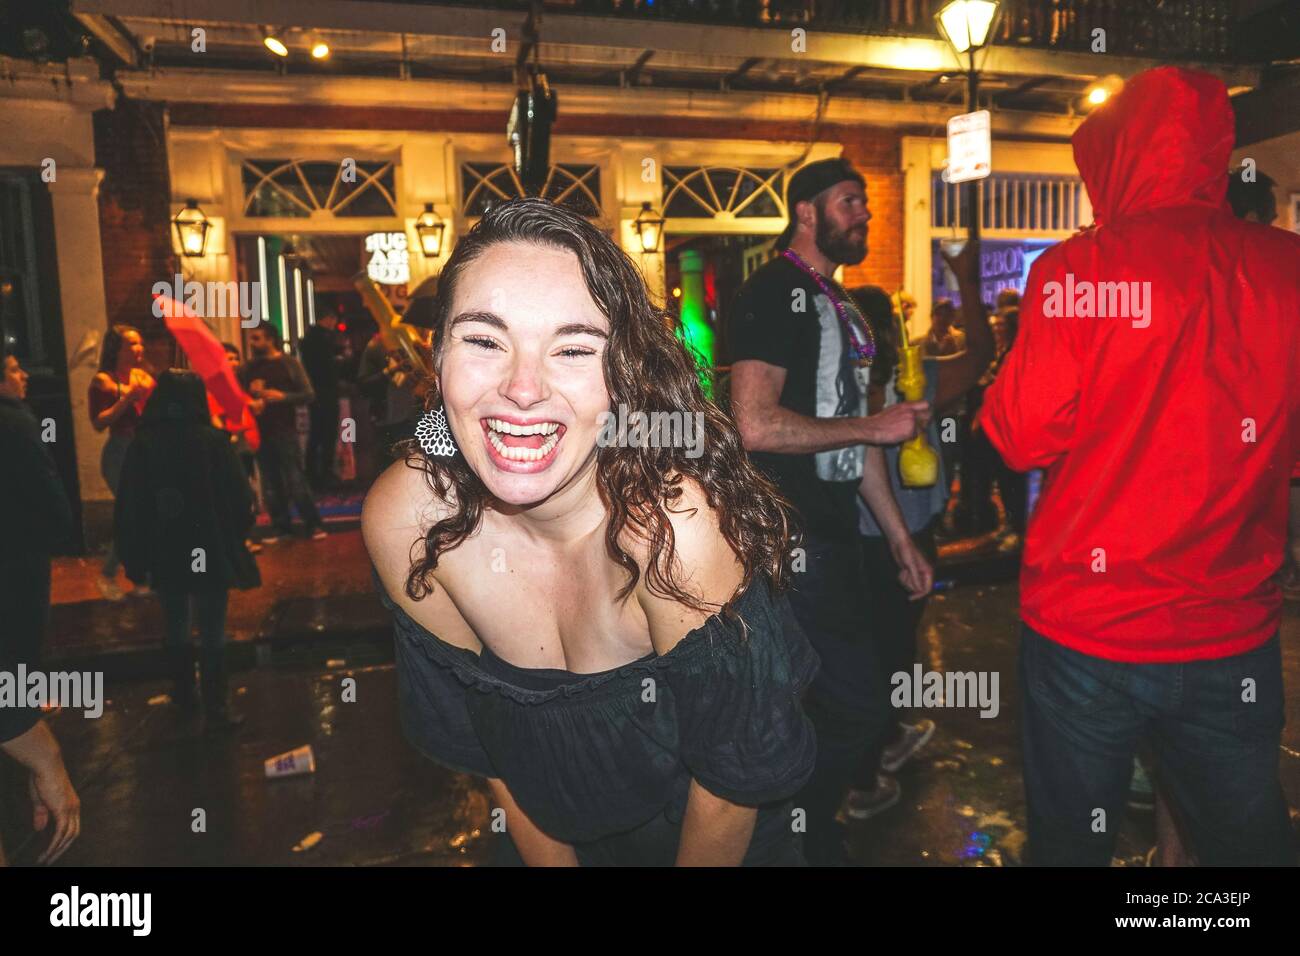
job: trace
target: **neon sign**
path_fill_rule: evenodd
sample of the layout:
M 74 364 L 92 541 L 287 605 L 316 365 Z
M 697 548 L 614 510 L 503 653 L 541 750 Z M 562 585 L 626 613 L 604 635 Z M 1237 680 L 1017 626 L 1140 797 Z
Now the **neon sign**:
M 407 235 L 403 232 L 377 232 L 365 236 L 365 250 L 370 257 L 367 264 L 367 274 L 375 282 L 388 285 L 402 285 L 410 282 L 409 252 Z

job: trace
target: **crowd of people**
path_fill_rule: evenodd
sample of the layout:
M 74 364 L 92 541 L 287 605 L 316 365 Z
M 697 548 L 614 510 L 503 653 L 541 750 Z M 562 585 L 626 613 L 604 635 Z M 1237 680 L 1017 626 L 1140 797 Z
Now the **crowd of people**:
M 532 865 L 849 863 L 843 818 L 872 819 L 900 801 L 899 771 L 936 733 L 936 721 L 891 703 L 891 675 L 911 672 L 941 534 L 996 531 L 995 484 L 1005 517 L 999 548 L 1022 551 L 1020 674 L 1029 864 L 1109 864 L 1121 819 L 1138 755 L 1168 811 L 1164 848 L 1206 865 L 1296 862 L 1277 760 L 1284 708 L 1279 632 L 1282 586 L 1294 587 L 1300 418 L 1299 237 L 1270 227 L 1259 189 L 1242 190 L 1228 169 L 1232 116 L 1224 84 L 1206 74 L 1164 67 L 1139 76 L 1074 134 L 1077 163 L 1093 203 L 1096 224 L 1039 257 L 1024 289 L 981 302 L 978 243 L 944 255 L 961 299 L 936 301 L 926 335 L 906 342 L 911 301 L 870 285 L 846 290 L 833 275 L 867 259 L 870 213 L 865 178 L 844 158 L 810 162 L 790 176 L 777 254 L 748 277 L 722 318 L 727 375 L 715 404 L 640 272 L 609 236 L 589 220 L 539 198 L 498 203 L 459 241 L 437 281 L 407 307 L 435 375 L 412 374 L 378 337 L 361 358 L 359 382 L 384 391 L 375 424 L 400 450 L 369 490 L 361 526 L 383 604 L 393 612 L 402 727 L 418 750 L 451 768 L 483 777 L 508 821 L 497 862 Z M 112 329 L 90 397 L 94 426 L 110 431 L 102 468 L 116 499 L 116 542 L 104 566 L 159 594 L 179 701 L 217 729 L 238 725 L 226 702 L 223 639 L 228 590 L 260 583 L 250 548 L 254 460 L 272 522 L 264 543 L 291 532 L 291 506 L 310 538 L 324 535 L 311 488 L 332 470 L 342 356 L 329 317 L 288 356 L 272 326 L 253 328 L 237 376 L 250 397 L 248 415 L 229 421 L 190 371 L 144 372 L 139 332 Z M 5 587 L 3 613 L 38 622 L 48 601 L 49 553 L 71 524 L 49 457 L 21 406 L 23 376 L 10 356 L 0 397 L 0 431 L 25 469 L 0 496 L 22 536 L 26 596 Z M 37 802 L 59 823 L 52 853 L 76 836 L 75 796 L 39 715 L 1 713 L 0 746 L 31 769 Z M 1146 321 L 1046 311 L 1044 289 L 1065 278 L 1100 285 L 1136 276 L 1154 289 Z M 664 441 L 604 441 L 602 415 L 618 405 L 699 416 L 705 437 L 695 454 Z M 918 488 L 902 481 L 899 446 L 920 436 L 940 452 L 937 481 Z M 925 394 L 911 401 L 900 392 L 899 367 L 922 348 Z M 1047 477 L 1031 517 L 1024 475 L 1037 468 Z M 297 407 L 312 415 L 306 460 L 297 441 Z M 199 624 L 201 680 L 196 694 L 190 622 Z
M 996 482 L 1007 520 L 1002 549 L 1024 546 L 1021 671 L 1028 702 L 1022 715 L 1030 863 L 1107 864 L 1119 829 L 1096 821 L 1121 819 L 1139 751 L 1161 799 L 1160 857 L 1214 863 L 1287 863 L 1296 859 L 1276 763 L 1283 708 L 1277 610 L 1296 552 L 1284 553 L 1289 507 L 1295 525 L 1296 399 L 1286 391 L 1297 359 L 1297 240 L 1288 234 L 1243 223 L 1269 184 L 1225 173 L 1231 140 L 1231 112 L 1221 83 L 1201 74 L 1165 69 L 1143 75 L 1075 135 L 1076 157 L 1094 204 L 1095 226 L 1044 254 L 1027 281 L 1028 301 L 1008 289 L 990 310 L 980 304 L 971 246 L 950 262 L 961 291 L 962 329 L 951 301 L 937 301 L 925 345 L 930 389 L 916 422 L 939 448 L 933 421 L 961 401 L 967 428 L 958 449 L 960 489 L 950 526 L 969 535 L 997 528 L 989 487 Z M 910 671 L 918 612 L 929 582 L 915 545 L 933 561 L 933 522 L 944 512 L 948 473 L 928 491 L 905 488 L 871 464 L 884 442 L 872 427 L 871 370 L 890 381 L 889 309 L 880 290 L 843 290 L 830 278 L 837 266 L 863 261 L 870 218 L 862 176 L 840 160 L 804 166 L 789 182 L 790 227 L 778 243 L 783 256 L 760 269 L 740 292 L 728 325 L 734 413 L 747 449 L 802 517 L 809 565 L 792 586 L 790 604 L 823 663 L 804 701 L 818 738 L 817 764 L 797 803 L 808 811 L 805 855 L 814 864 L 848 860 L 839 814 L 869 818 L 899 800 L 894 771 L 930 738 L 932 721 L 902 722 L 888 704 L 887 674 Z M 1165 295 L 1158 332 L 1143 323 L 1043 314 L 1044 287 L 1068 273 L 1098 285 L 1140 274 Z M 1038 468 L 1049 474 L 1034 526 L 1029 528 L 1025 472 Z M 1272 415 L 1263 449 L 1250 410 Z M 1189 260 L 1209 278 L 1191 287 L 1183 279 Z M 1214 354 L 1226 341 L 1245 364 Z M 1025 307 L 1034 321 L 1016 349 Z M 1124 145 L 1163 142 L 1163 151 Z
M 981 304 L 974 243 L 947 259 L 960 287 L 962 336 L 949 303 L 937 303 L 923 400 L 903 401 L 893 383 L 892 304 L 879 288 L 843 289 L 833 273 L 866 257 L 870 215 L 863 176 L 843 159 L 812 162 L 790 177 L 779 255 L 751 274 L 723 319 L 729 417 L 716 417 L 661 335 L 665 323 L 611 242 L 583 219 L 529 199 L 492 209 L 457 247 L 446 268 L 435 350 L 437 389 L 408 454 L 371 489 L 362 528 L 397 630 L 405 730 L 426 755 L 487 779 L 508 820 L 504 856 L 527 864 L 848 862 L 841 816 L 873 817 L 900 799 L 894 772 L 934 734 L 934 723 L 891 706 L 889 677 L 915 661 L 918 606 L 932 588 L 933 532 L 945 509 L 947 475 L 926 489 L 901 486 L 892 450 L 932 428 L 945 409 L 967 402 L 957 521 L 976 531 L 992 525 L 986 489 L 995 482 L 1008 520 L 1007 549 L 1022 544 L 1020 677 L 1030 864 L 1107 864 L 1112 858 L 1139 752 L 1173 824 L 1160 838 L 1202 864 L 1295 862 L 1278 758 L 1284 701 L 1278 636 L 1289 495 L 1299 449 L 1297 237 L 1234 217 L 1227 200 L 1232 115 L 1223 83 L 1207 75 L 1164 67 L 1141 75 L 1075 133 L 1076 157 L 1094 207 L 1095 225 L 1040 256 L 1021 296 Z M 700 461 L 657 445 L 598 444 L 590 419 L 617 401 L 645 408 L 700 409 L 708 435 Z M 1137 275 L 1153 289 L 1144 313 L 1135 301 L 1098 317 L 1095 298 L 1061 312 L 1043 303 L 1070 276 L 1100 295 Z M 515 557 L 509 579 L 484 580 L 493 547 Z M 1046 472 L 1031 522 L 1023 474 Z M 641 696 L 656 674 L 667 686 L 656 696 Z M 778 820 L 802 834 L 796 850 Z
M 296 509 L 305 539 L 327 537 L 314 497 L 337 486 L 334 456 L 339 437 L 339 386 L 350 352 L 336 333 L 338 315 L 330 312 L 301 341 L 302 361 L 285 352 L 277 328 L 265 323 L 249 331 L 247 361 L 234 343 L 224 343 L 226 358 L 248 398 L 238 417 L 229 413 L 194 371 L 172 367 L 154 375 L 147 369 L 142 331 L 120 323 L 107 329 L 87 398 L 92 427 L 109 433 L 101 455 L 101 472 L 114 499 L 112 532 L 96 579 L 100 591 L 109 601 L 157 596 L 163 612 L 162 643 L 175 706 L 186 719 L 197 718 L 204 732 L 233 731 L 243 722 L 230 703 L 227 687 L 226 618 L 230 590 L 259 587 L 261 578 L 254 554 L 292 532 L 291 509 Z M 42 669 L 50 603 L 52 556 L 71 545 L 73 510 L 39 424 L 25 402 L 29 378 L 16 355 L 5 354 L 0 383 L 0 527 L 7 529 L 0 557 L 0 620 L 7 622 L 0 643 L 0 670 L 13 674 L 20 663 L 32 672 Z M 39 861 L 57 860 L 80 832 L 79 799 L 64 766 L 59 746 L 39 708 L 0 706 L 0 749 L 29 772 L 36 828 L 53 831 Z M 305 457 L 298 433 L 297 410 L 307 405 L 311 421 Z M 271 519 L 265 532 L 254 534 L 260 496 Z M 391 434 L 374 452 L 378 464 L 391 461 Z M 389 372 L 402 364 L 402 357 L 384 353 Z M 126 593 L 117 581 L 120 569 L 134 586 Z M 380 395 L 371 414 L 382 419 Z
M 247 359 L 242 358 L 239 345 L 222 343 L 236 379 L 248 397 L 239 416 L 232 416 L 209 391 L 205 399 L 211 424 L 226 435 L 253 487 L 254 516 L 264 504 L 269 527 L 246 540 L 247 549 L 254 554 L 294 533 L 294 514 L 300 523 L 299 535 L 312 541 L 328 537 L 316 498 L 341 486 L 336 455 L 340 440 L 340 399 L 346 390 L 367 408 L 376 439 L 367 445 L 375 474 L 391 461 L 393 442 L 410 433 L 426 387 L 417 377 L 402 377 L 403 357 L 386 346 L 380 334 L 373 335 L 359 356 L 354 356 L 350 339 L 340 333 L 340 312 L 330 310 L 304 333 L 295 356 L 287 351 L 277 325 L 262 322 L 246 334 Z M 101 473 L 114 497 L 118 497 L 124 464 L 157 383 L 146 367 L 144 343 L 140 329 L 116 324 L 107 331 L 101 350 L 100 369 L 90 386 L 89 407 L 93 427 L 110 432 L 101 456 Z M 147 582 L 137 581 L 131 592 L 123 592 L 116 575 L 122 564 L 116 542 L 110 542 L 97 584 L 104 597 L 117 602 L 127 593 L 139 597 L 152 593 Z M 417 330 L 412 336 L 428 350 L 428 305 L 436 288 L 436 276 L 423 292 L 411 298 L 404 320 Z M 299 430 L 299 408 L 308 409 L 305 443 Z

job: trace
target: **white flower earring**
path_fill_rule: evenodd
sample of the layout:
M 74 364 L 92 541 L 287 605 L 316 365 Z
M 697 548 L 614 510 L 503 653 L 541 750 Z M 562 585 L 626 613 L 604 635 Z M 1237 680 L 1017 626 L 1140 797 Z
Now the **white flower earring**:
M 422 449 L 428 456 L 453 457 L 458 450 L 447 421 L 443 406 L 424 412 L 417 424 L 414 436 Z

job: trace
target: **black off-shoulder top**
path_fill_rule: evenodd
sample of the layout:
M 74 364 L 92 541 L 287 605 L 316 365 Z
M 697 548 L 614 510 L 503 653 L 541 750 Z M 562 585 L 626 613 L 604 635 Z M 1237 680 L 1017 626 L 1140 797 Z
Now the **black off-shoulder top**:
M 649 855 L 669 863 L 676 848 L 672 827 L 681 822 L 692 777 L 717 796 L 761 809 L 749 858 L 760 856 L 758 843 L 787 844 L 792 827 L 788 807 L 779 806 L 799 790 L 812 773 L 816 748 L 813 727 L 801 708 L 801 696 L 817 672 L 818 660 L 783 596 L 775 596 L 766 578 L 760 577 L 736 600 L 736 612 L 748 629 L 715 614 L 663 655 L 652 654 L 618 668 L 594 674 L 515 667 L 484 648 L 480 655 L 444 642 L 414 621 L 387 596 L 375 575 L 376 589 L 394 616 L 400 716 L 406 736 L 426 756 L 456 771 L 503 778 L 520 807 L 544 832 L 565 843 L 588 844 L 649 826 L 675 843 Z M 791 861 L 778 850 L 768 861 Z

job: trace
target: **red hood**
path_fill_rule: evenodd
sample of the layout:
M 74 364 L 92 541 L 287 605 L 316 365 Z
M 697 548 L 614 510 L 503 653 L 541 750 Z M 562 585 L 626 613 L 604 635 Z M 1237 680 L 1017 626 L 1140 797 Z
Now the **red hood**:
M 1154 208 L 1198 203 L 1221 207 L 1225 202 L 1227 174 L 1235 133 L 1234 117 L 1223 82 L 1207 73 L 1166 66 L 1146 71 L 1131 79 L 1114 99 L 1097 110 L 1076 131 L 1073 137 L 1074 156 L 1092 203 L 1097 225 Z

